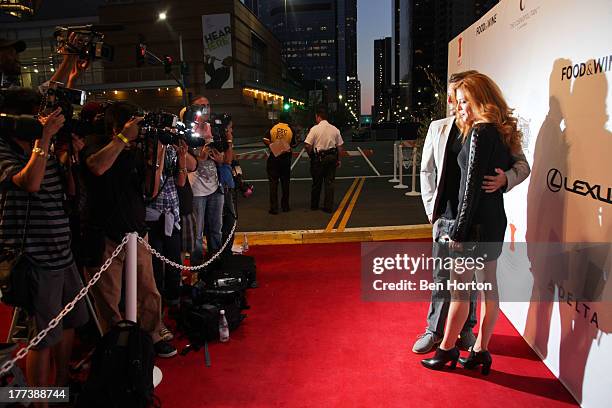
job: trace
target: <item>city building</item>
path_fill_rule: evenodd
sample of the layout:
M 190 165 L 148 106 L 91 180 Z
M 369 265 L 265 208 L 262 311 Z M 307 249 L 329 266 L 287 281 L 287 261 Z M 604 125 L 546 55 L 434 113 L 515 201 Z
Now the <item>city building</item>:
M 372 120 L 374 124 L 388 119 L 390 114 L 389 109 L 390 105 L 389 92 L 391 91 L 392 79 L 391 74 L 392 70 L 391 63 L 391 37 L 380 39 L 374 41 L 374 104 L 372 112 Z
M 337 103 L 339 95 L 347 95 L 348 82 L 357 80 L 357 37 L 356 33 L 357 13 L 357 0 L 329 0 L 325 1 L 311 0 L 258 0 L 259 16 L 281 42 L 283 55 L 289 67 L 299 71 L 299 75 L 306 81 L 313 81 L 317 84 L 327 88 L 327 103 Z M 352 108 L 358 110 L 355 104 Z
M 349 119 L 352 124 L 359 124 L 359 117 L 361 113 L 361 84 L 358 79 L 353 77 L 348 79 L 346 83 L 346 106 L 350 114 Z
M 97 24 L 107 26 L 103 42 L 114 48 L 113 61 L 97 61 L 82 74 L 76 87 L 87 91 L 89 100 L 129 100 L 147 109 L 161 109 L 177 113 L 184 103 L 196 95 L 205 95 L 210 99 L 213 112 L 227 112 L 233 116 L 236 140 L 259 139 L 270 126 L 286 102 L 292 111 L 300 111 L 305 101 L 305 94 L 298 84 L 289 79 L 281 54 L 281 44 L 249 9 L 238 0 L 221 0 L 214 2 L 194 2 L 188 8 L 179 0 L 154 1 L 146 0 L 71 1 L 44 1 L 39 12 L 26 21 L 16 20 L 1 25 L 0 35 L 4 37 L 25 39 L 29 47 L 24 53 L 23 84 L 34 86 L 49 78 L 61 57 L 55 54 L 53 32 L 56 25 L 74 25 Z M 148 55 L 138 64 L 139 44 L 146 44 L 146 50 L 167 63 L 163 64 Z M 184 82 L 184 93 L 179 82 Z
M 391 119 L 395 121 L 414 121 L 426 114 L 428 109 L 443 90 L 435 89 L 432 82 L 438 81 L 442 88 L 446 85 L 447 72 L 448 42 L 492 8 L 499 1 L 495 0 L 458 0 L 454 1 L 436 0 L 393 0 L 392 75 Z

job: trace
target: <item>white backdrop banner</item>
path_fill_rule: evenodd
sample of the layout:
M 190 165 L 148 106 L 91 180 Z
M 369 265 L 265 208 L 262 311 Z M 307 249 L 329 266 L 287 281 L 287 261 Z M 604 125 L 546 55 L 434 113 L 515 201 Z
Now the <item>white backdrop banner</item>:
M 514 108 L 524 135 L 523 147 L 532 169 L 530 178 L 504 196 L 508 222 L 505 241 L 536 243 L 549 242 L 574 243 L 573 250 L 554 260 L 539 251 L 520 250 L 526 245 L 517 245 L 518 250 L 504 253 L 499 261 L 498 276 L 500 287 L 512 287 L 513 281 L 530 282 L 531 299 L 538 299 L 540 291 L 550 291 L 558 298 L 557 302 L 504 302 L 501 308 L 518 330 L 581 404 L 586 407 L 609 407 L 612 399 L 612 299 L 610 242 L 612 235 L 612 97 L 609 86 L 612 73 L 612 3 L 608 0 L 502 0 L 497 6 L 449 43 L 448 74 L 475 69 L 492 77 L 503 91 L 510 106 Z M 575 301 L 577 290 L 607 302 Z
M 210 89 L 233 88 L 233 72 L 232 31 L 230 19 L 230 14 L 217 14 L 203 15 L 202 20 L 203 40 L 204 48 L 205 82 L 206 89 Z

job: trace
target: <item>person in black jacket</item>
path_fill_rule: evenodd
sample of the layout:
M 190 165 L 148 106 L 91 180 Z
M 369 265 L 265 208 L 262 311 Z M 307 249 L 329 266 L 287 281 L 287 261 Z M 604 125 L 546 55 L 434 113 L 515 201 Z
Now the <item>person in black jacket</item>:
M 512 165 L 512 154 L 520 152 L 522 136 L 517 126 L 517 120 L 508 106 L 498 86 L 484 74 L 473 74 L 460 81 L 455 88 L 455 96 L 457 103 L 457 120 L 465 141 L 457 159 L 461 170 L 461 185 L 456 219 L 446 239 L 451 250 L 460 256 L 484 260 L 479 268 L 460 270 L 456 268 L 451 277 L 451 281 L 471 283 L 475 273 L 480 283 L 490 284 L 492 289 L 482 291 L 481 321 L 478 336 L 468 358 L 459 359 L 459 351 L 455 344 L 469 312 L 469 293 L 454 291 L 449 311 L 444 337 L 433 358 L 422 360 L 424 367 L 440 370 L 449 360 L 453 368 L 458 360 L 465 368 L 474 368 L 481 364 L 483 374 L 488 374 L 492 360 L 487 348 L 499 313 L 499 301 L 497 297 L 496 261 L 500 254 L 507 223 L 502 192 L 486 193 L 481 188 L 485 176 L 494 175 L 496 167 L 507 171 Z

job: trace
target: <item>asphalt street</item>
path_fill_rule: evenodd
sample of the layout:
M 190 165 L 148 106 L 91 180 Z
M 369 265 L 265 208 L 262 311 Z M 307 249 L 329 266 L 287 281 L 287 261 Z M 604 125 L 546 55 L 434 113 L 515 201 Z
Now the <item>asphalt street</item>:
M 309 158 L 305 155 L 298 157 L 303 145 L 294 148 L 290 190 L 290 212 L 273 215 L 269 214 L 269 191 L 266 170 L 267 150 L 263 145 L 254 145 L 244 146 L 236 149 L 245 179 L 254 184 L 255 193 L 249 198 L 238 197 L 239 231 L 252 232 L 263 231 L 317 230 L 340 231 L 350 228 L 383 227 L 428 224 L 420 196 L 405 196 L 406 192 L 411 190 L 411 168 L 405 170 L 403 181 L 407 188 L 400 189 L 394 188 L 398 183 L 388 182 L 393 176 L 393 141 L 380 141 L 378 142 L 346 142 L 345 149 L 350 156 L 343 158 L 341 167 L 337 170 L 334 196 L 335 210 L 333 214 L 310 210 L 310 197 L 311 183 Z M 419 190 L 417 167 L 416 191 Z

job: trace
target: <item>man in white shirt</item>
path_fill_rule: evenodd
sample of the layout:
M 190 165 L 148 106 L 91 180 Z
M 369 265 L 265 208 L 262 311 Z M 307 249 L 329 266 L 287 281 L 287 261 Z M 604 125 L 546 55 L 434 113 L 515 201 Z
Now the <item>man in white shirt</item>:
M 334 210 L 334 184 L 336 168 L 340 166 L 340 158 L 342 154 L 342 150 L 343 140 L 339 130 L 327 121 L 327 111 L 323 108 L 317 108 L 315 120 L 317 124 L 311 128 L 305 140 L 305 148 L 309 155 L 311 160 L 311 174 L 313 181 L 311 196 L 311 210 L 318 210 L 322 185 L 325 184 L 324 202 L 323 211 L 330 213 Z

